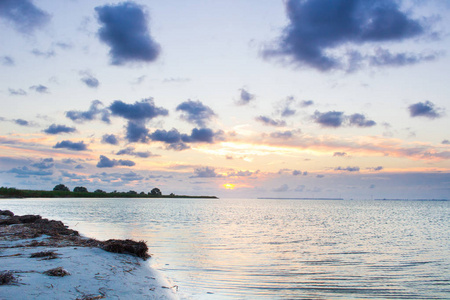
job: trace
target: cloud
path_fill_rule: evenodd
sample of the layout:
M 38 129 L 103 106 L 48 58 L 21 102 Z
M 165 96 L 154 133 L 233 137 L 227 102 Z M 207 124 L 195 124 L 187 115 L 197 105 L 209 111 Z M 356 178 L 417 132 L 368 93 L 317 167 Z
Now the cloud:
M 66 164 L 74 164 L 77 162 L 73 159 L 69 159 L 71 158 L 67 159 L 62 159 L 62 162 Z
M 286 122 L 283 120 L 276 120 L 266 116 L 259 116 L 255 118 L 255 120 L 260 122 L 264 124 L 264 125 L 268 125 L 277 127 L 281 127 L 286 126 Z
M 214 168 L 206 167 L 202 167 L 200 168 L 196 168 L 194 171 L 194 175 L 189 178 L 211 178 L 220 177 L 222 176 L 216 173 Z
M 278 103 L 277 113 L 281 116 L 284 117 L 289 117 L 295 115 L 296 111 L 293 107 L 292 109 L 292 105 L 294 105 L 296 101 L 295 101 L 294 97 L 290 96 L 283 100 Z
M 193 128 L 190 136 L 183 134 L 181 137 L 183 142 L 190 143 L 204 142 L 209 143 L 213 143 L 215 135 L 215 134 L 211 129 L 207 128 L 200 128 L 202 129 Z
M 323 113 L 319 112 L 320 111 L 315 111 L 314 115 L 312 116 L 316 123 L 320 124 L 323 127 L 334 127 L 336 128 L 345 125 L 361 127 L 371 127 L 376 125 L 376 122 L 372 120 L 367 120 L 363 114 L 356 113 L 349 116 L 345 115 L 344 112 L 335 111 L 331 111 Z
M 180 132 L 176 129 L 172 129 L 169 131 L 163 130 L 159 130 L 159 129 L 148 136 L 150 137 L 152 141 L 158 141 L 163 142 L 169 144 L 179 143 L 181 140 L 181 136 Z
M 326 127 L 340 127 L 344 121 L 345 117 L 343 112 L 334 111 L 330 111 L 325 113 L 321 113 L 317 111 L 316 111 L 313 116 L 315 120 L 315 122 L 320 124 L 321 126 Z
M 287 192 L 289 190 L 289 186 L 286 184 L 284 184 L 279 187 L 272 190 L 275 192 Z
M 27 121 L 22 119 L 15 119 L 14 122 L 15 123 L 22 126 L 29 126 L 30 124 L 31 123 Z
M 112 103 L 109 108 L 113 115 L 122 117 L 128 120 L 137 121 L 144 121 L 149 120 L 158 116 L 164 116 L 168 115 L 168 111 L 161 107 L 156 107 L 152 98 L 147 98 L 133 104 L 129 104 L 122 102 L 124 101 L 117 100 Z
M 286 131 L 282 132 L 278 131 L 270 134 L 270 137 L 278 139 L 290 139 L 294 136 L 293 131 Z
M 97 17 L 101 26 L 98 32 L 101 41 L 108 45 L 111 48 L 109 53 L 111 60 L 111 64 L 116 65 L 122 65 L 131 62 L 151 62 L 156 60 L 160 52 L 160 47 L 151 37 L 149 29 L 147 25 L 149 17 L 145 12 L 143 7 L 133 2 L 126 2 L 115 5 L 107 5 L 96 7 Z
M 347 153 L 345 152 L 334 152 L 333 157 L 342 157 L 347 156 Z
M 333 170 L 340 171 L 356 172 L 359 172 L 360 170 L 360 168 L 356 166 L 352 167 L 349 166 L 345 168 L 343 168 L 339 166 L 340 167 L 337 167 Z
M 411 117 L 426 117 L 432 119 L 442 117 L 444 109 L 435 107 L 435 106 L 432 102 L 428 101 L 424 102 L 417 102 L 419 103 L 412 104 L 408 107 L 410 114 Z
M 303 100 L 302 102 L 301 100 L 300 106 L 304 108 L 305 107 L 306 107 L 310 106 L 314 104 L 314 101 L 312 100 Z
M 20 96 L 27 95 L 26 91 L 25 91 L 22 89 L 13 89 L 9 88 L 8 90 L 10 95 L 15 96 Z
M 376 125 L 376 122 L 372 120 L 366 120 L 366 118 L 365 116 L 361 114 L 356 113 L 349 116 L 349 121 L 350 125 L 354 125 L 360 127 L 371 127 Z
M 241 171 L 229 173 L 228 172 L 227 177 L 250 177 L 254 175 L 257 175 L 260 171 L 258 170 L 254 172 L 250 171 L 246 170 L 248 171 Z
M 181 83 L 188 82 L 192 79 L 188 78 L 182 78 L 178 77 L 176 78 L 170 77 L 172 78 L 167 78 L 163 79 L 162 83 Z
M 131 172 L 123 173 L 108 173 L 104 172 L 92 175 L 88 178 L 98 179 L 104 182 L 108 182 L 109 183 L 114 182 L 116 185 L 118 181 L 125 182 L 140 181 L 144 180 L 144 177 L 134 172 L 130 171 Z
M 98 79 L 93 76 L 89 71 L 83 71 L 79 74 L 82 75 L 81 79 L 79 79 L 89 87 L 92 88 L 97 88 L 99 85 L 100 84 Z
M 450 141 L 446 139 L 442 141 L 442 145 L 443 144 L 449 145 L 450 143 Z
M 102 143 L 104 143 L 114 145 L 118 145 L 119 143 L 118 139 L 117 138 L 114 134 L 106 134 L 102 136 Z
M 188 149 L 190 149 L 190 147 L 184 143 L 180 142 L 181 143 L 173 143 L 167 146 L 168 151 L 169 150 L 182 151 Z
M 249 103 L 253 100 L 255 99 L 255 95 L 254 95 L 250 93 L 246 90 L 244 89 L 240 89 L 240 96 L 238 101 L 237 102 L 238 105 L 245 105 Z
M 130 142 L 140 142 L 145 143 L 149 140 L 148 139 L 149 130 L 145 127 L 145 123 L 141 121 L 135 121 L 137 122 L 130 121 L 127 123 L 126 130 L 126 139 Z
M 305 185 L 298 185 L 295 189 L 296 192 L 303 192 L 306 187 Z
M 76 110 L 68 111 L 66 113 L 66 117 L 70 119 L 75 122 L 81 123 L 85 121 L 91 121 L 97 118 L 98 115 L 100 115 L 102 121 L 109 124 L 110 122 L 110 114 L 108 110 L 104 108 L 99 108 L 104 105 L 103 104 L 102 102 L 98 100 L 94 100 L 93 102 L 92 100 L 90 107 L 88 111 L 74 111 Z
M 220 137 L 223 133 L 222 131 L 214 132 L 212 129 L 206 128 L 197 129 L 199 128 L 193 128 L 190 135 L 185 134 L 181 134 L 178 130 L 173 128 L 169 131 L 163 130 L 156 130 L 148 136 L 152 141 L 156 141 L 163 142 L 169 144 L 169 149 L 176 150 L 184 150 L 190 148 L 184 143 L 213 143 L 216 138 Z
M 65 50 L 70 49 L 74 48 L 72 47 L 74 46 L 70 43 L 61 42 L 57 42 L 55 43 L 54 44 L 54 45 L 60 48 Z
M 0 17 L 5 19 L 12 23 L 17 31 L 28 34 L 48 23 L 50 19 L 50 15 L 46 12 L 37 7 L 29 0 L 2 0 L 0 3 Z
M 57 149 L 60 148 L 65 148 L 71 150 L 78 151 L 82 151 L 87 150 L 87 145 L 82 141 L 78 142 L 74 142 L 67 140 L 63 140 L 65 141 L 58 142 L 53 148 Z
M 16 174 L 16 177 L 21 178 L 26 178 L 30 176 L 49 176 L 53 174 L 53 172 L 52 171 L 36 170 L 29 169 L 29 168 L 25 166 L 23 167 L 15 168 L 11 169 L 8 171 L 6 172 L 9 173 Z
M 389 50 L 381 48 L 377 48 L 374 55 L 369 56 L 370 65 L 375 66 L 403 66 L 415 64 L 419 63 L 423 61 L 432 61 L 438 58 L 441 55 L 437 53 L 422 54 L 406 53 L 398 53 L 392 54 Z
M 135 163 L 133 161 L 129 160 L 121 160 L 109 159 L 108 157 L 101 155 L 100 154 L 100 159 L 96 166 L 99 168 L 110 168 L 118 166 L 125 166 L 130 167 L 135 165 Z
M 157 155 L 155 155 L 148 151 L 142 152 L 137 152 L 134 147 L 127 147 L 127 148 L 120 150 L 115 154 L 118 155 L 130 155 L 142 158 L 146 158 L 155 156 L 159 156 Z
M 33 167 L 41 170 L 48 169 L 52 168 L 54 165 L 53 161 L 54 162 L 53 158 L 44 158 L 46 159 L 41 159 L 41 161 L 37 163 L 32 164 L 31 166 Z
M 373 167 L 367 168 L 368 170 L 375 171 L 379 171 L 383 170 L 383 167 L 381 166 L 376 166 L 378 167 Z
M 74 173 L 70 173 L 66 171 L 62 171 L 64 170 L 60 171 L 62 176 L 68 178 L 72 180 L 86 180 L 86 178 L 85 176 Z
M 52 134 L 67 133 L 71 133 L 76 131 L 77 130 L 73 127 L 68 127 L 64 125 L 60 125 L 52 124 L 46 129 L 42 131 L 48 134 Z
M 15 62 L 13 58 L 9 56 L 3 56 L 1 57 L 0 58 L 0 63 L 4 66 L 14 66 L 15 64 Z
M 360 46 L 364 44 L 372 45 L 376 43 L 401 41 L 425 34 L 425 27 L 417 20 L 411 18 L 409 14 L 401 11 L 398 2 L 393 0 L 368 1 L 362 0 L 336 0 L 332 1 L 324 0 L 287 0 L 286 6 L 289 23 L 284 29 L 276 47 L 264 50 L 265 57 L 287 57 L 294 63 L 301 66 L 307 66 L 322 71 L 329 71 L 335 69 L 345 69 L 350 71 L 356 67 L 364 57 L 357 51 L 351 47 Z M 397 54 L 392 60 L 398 63 L 402 54 Z M 386 59 L 380 61 L 385 64 L 392 64 L 392 62 Z M 345 47 L 348 51 L 338 51 L 341 47 Z
M 294 176 L 302 175 L 302 171 L 298 170 L 293 170 L 292 173 L 293 177 Z
M 34 49 L 30 52 L 34 55 L 38 57 L 50 58 L 51 57 L 55 56 L 56 54 L 54 50 L 45 51 L 45 52 L 38 49 Z
M 29 88 L 29 89 L 39 93 L 48 93 L 49 91 L 48 92 L 48 87 L 41 85 L 34 85 Z
M 213 110 L 199 101 L 193 101 L 189 100 L 184 102 L 177 106 L 176 111 L 182 111 L 183 113 L 181 116 L 182 119 L 190 123 L 196 124 L 201 127 L 204 127 L 206 123 L 216 116 Z

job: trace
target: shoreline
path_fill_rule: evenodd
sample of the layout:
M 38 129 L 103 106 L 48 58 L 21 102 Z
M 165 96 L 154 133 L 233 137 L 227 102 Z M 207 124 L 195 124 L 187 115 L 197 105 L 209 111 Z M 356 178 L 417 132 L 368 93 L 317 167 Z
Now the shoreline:
M 178 299 L 177 288 L 166 279 L 162 273 L 151 267 L 146 258 L 150 257 L 147 252 L 148 248 L 144 242 L 136 242 L 129 240 L 116 240 L 100 241 L 80 236 L 78 232 L 68 228 L 60 221 L 48 220 L 36 215 L 15 216 L 11 211 L 0 211 L 0 299 L 120 299 Z

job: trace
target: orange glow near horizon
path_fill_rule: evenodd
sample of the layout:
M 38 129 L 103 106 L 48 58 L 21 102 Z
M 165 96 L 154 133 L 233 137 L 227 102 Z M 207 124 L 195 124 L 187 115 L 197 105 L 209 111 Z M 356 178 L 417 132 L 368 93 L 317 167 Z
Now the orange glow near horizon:
M 234 184 L 226 183 L 227 184 L 223 184 L 223 186 L 226 190 L 227 189 L 233 190 L 235 187 L 235 185 Z

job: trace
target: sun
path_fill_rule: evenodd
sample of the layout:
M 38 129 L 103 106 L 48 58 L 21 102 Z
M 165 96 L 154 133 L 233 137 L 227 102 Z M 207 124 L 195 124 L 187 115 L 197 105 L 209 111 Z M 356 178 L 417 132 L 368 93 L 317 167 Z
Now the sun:
M 231 190 L 235 188 L 235 185 L 234 184 L 226 183 L 227 184 L 223 184 L 223 187 L 226 189 L 230 189 Z

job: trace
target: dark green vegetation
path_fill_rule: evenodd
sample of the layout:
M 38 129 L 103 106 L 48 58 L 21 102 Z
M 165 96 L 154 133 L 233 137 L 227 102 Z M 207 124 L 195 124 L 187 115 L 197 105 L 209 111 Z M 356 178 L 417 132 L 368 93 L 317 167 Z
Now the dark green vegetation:
M 159 188 L 153 188 L 149 193 L 141 192 L 139 193 L 135 191 L 121 192 L 114 191 L 109 193 L 102 190 L 98 189 L 93 192 L 89 192 L 85 187 L 75 187 L 72 192 L 63 183 L 55 186 L 52 191 L 34 190 L 21 190 L 14 188 L 0 187 L 0 198 L 218 198 L 214 196 L 198 196 L 176 195 L 172 193 L 169 195 L 163 195 Z

